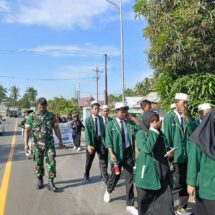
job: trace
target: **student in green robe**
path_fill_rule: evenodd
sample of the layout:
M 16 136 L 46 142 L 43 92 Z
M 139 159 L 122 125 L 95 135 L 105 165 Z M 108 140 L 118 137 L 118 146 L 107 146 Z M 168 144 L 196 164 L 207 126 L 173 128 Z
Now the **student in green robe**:
M 93 101 L 91 104 L 91 116 L 87 117 L 85 121 L 85 132 L 86 152 L 86 160 L 84 177 L 84 181 L 88 183 L 89 182 L 90 170 L 96 153 L 98 154 L 99 162 L 100 164 L 102 177 L 105 184 L 107 183 L 108 179 L 107 165 L 106 161 L 107 159 L 107 155 L 105 145 L 105 139 L 104 141 L 105 135 L 105 129 L 102 117 L 100 116 L 99 115 L 100 103 L 99 105 L 98 101 Z
M 158 215 L 162 214 L 169 215 L 174 215 L 173 202 L 171 190 L 171 176 L 169 168 L 168 158 L 173 157 L 174 153 L 173 151 L 167 151 L 168 146 L 166 139 L 164 135 L 161 131 L 161 121 L 159 121 L 159 116 L 154 112 L 148 112 L 144 114 L 142 120 L 143 128 L 137 132 L 136 137 L 137 145 L 139 152 L 137 159 L 136 180 L 137 194 L 138 210 L 138 214 L 141 215 L 149 214 L 152 215 Z
M 190 138 L 193 143 L 190 148 L 188 164 L 187 181 L 188 186 L 187 188 L 188 192 L 191 196 L 196 195 L 196 207 L 195 215 L 215 215 L 215 109 L 207 113 L 200 125 L 191 136 Z
M 142 122 L 142 118 L 144 114 L 145 113 L 150 111 L 151 109 L 151 102 L 147 100 L 143 100 L 140 102 L 140 106 L 142 110 L 142 112 L 143 113 L 139 114 L 138 119 L 141 123 Z
M 174 169 L 174 179 L 175 177 L 174 186 L 175 190 L 179 195 L 179 207 L 177 210 L 177 214 L 180 215 L 188 214 L 187 209 L 186 211 L 189 196 L 187 192 L 186 178 L 187 168 L 187 153 L 189 149 L 189 143 L 188 138 L 196 128 L 196 124 L 194 120 L 189 116 L 187 112 L 188 106 L 188 95 L 183 93 L 177 93 L 175 97 L 175 106 L 176 104 L 175 110 L 171 112 L 165 116 L 164 121 L 164 133 L 167 139 L 170 146 L 175 148 L 174 155 L 173 165 Z
M 109 177 L 109 180 L 107 184 L 107 189 L 104 195 L 104 200 L 107 204 L 111 199 L 111 194 L 120 178 L 121 170 L 123 166 L 123 171 L 125 176 L 126 194 L 126 209 L 130 214 L 134 215 L 138 215 L 138 211 L 134 206 L 134 196 L 133 175 L 133 171 L 134 161 L 132 143 L 134 133 L 134 129 L 133 124 L 131 124 L 130 120 L 126 120 L 125 121 L 128 107 L 124 103 L 120 102 L 115 104 L 115 113 L 116 117 L 114 117 L 112 121 L 107 124 L 106 131 L 106 135 L 105 139 L 106 147 L 109 152 L 109 161 L 111 165 L 111 173 Z

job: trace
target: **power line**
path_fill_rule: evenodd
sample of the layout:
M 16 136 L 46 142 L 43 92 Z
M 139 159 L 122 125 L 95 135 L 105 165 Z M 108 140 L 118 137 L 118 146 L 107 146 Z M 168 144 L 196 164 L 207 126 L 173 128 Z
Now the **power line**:
M 27 80 L 28 81 L 65 81 L 78 80 L 82 80 L 95 79 L 95 77 L 90 77 L 74 78 L 61 78 L 63 79 L 57 78 L 28 78 L 24 77 L 8 76 L 1 76 L 0 74 L 0 78 L 11 79 Z

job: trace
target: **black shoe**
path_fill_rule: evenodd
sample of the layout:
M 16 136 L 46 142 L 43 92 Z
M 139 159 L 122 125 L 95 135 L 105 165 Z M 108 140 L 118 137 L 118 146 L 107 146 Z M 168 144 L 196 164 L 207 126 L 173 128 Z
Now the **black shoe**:
M 49 179 L 48 184 L 48 188 L 47 186 L 48 190 L 55 192 L 57 191 L 57 188 L 54 183 L 53 179 Z
M 84 176 L 84 181 L 85 183 L 89 183 L 89 176 L 86 176 L 86 173 Z
M 38 177 L 38 181 L 36 186 L 36 190 L 37 189 L 39 190 L 43 188 L 43 177 Z

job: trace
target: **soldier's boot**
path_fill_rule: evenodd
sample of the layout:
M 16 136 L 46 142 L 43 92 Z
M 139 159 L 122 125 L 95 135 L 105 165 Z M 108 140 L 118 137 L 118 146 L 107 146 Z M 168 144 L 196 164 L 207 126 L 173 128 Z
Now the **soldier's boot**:
M 36 186 L 36 190 L 37 188 L 38 190 L 43 188 L 43 177 L 38 177 L 38 181 Z
M 53 179 L 49 179 L 48 184 L 48 189 L 51 191 L 56 192 L 57 191 L 57 187 L 55 186 L 54 181 Z

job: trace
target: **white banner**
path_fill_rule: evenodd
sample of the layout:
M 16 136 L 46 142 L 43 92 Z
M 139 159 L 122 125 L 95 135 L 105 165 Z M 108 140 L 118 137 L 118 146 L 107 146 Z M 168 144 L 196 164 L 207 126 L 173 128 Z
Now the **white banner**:
M 66 145 L 71 145 L 69 144 L 73 145 L 72 132 L 71 121 L 69 122 L 63 123 L 59 123 L 59 127 L 61 132 L 62 140 L 63 144 Z M 57 137 L 56 136 L 54 132 L 54 138 L 55 144 L 59 144 L 57 143 L 59 142 Z

